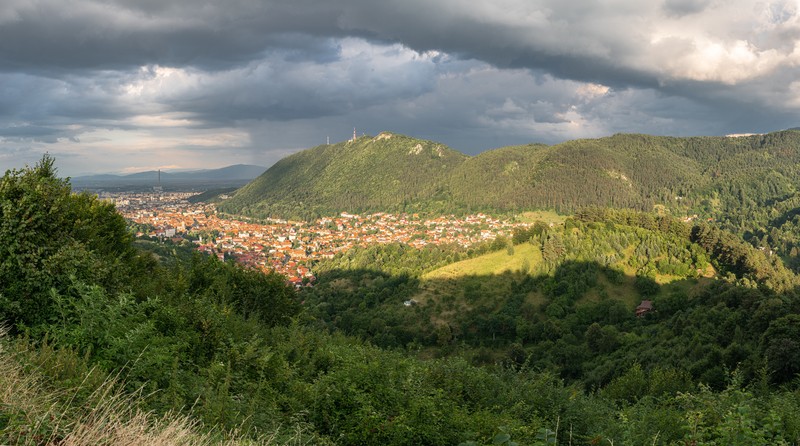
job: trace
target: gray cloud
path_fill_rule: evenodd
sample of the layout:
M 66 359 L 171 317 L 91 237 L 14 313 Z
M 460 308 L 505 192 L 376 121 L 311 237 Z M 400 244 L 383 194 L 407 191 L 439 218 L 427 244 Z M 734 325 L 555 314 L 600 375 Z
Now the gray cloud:
M 0 66 L 10 70 L 117 69 L 153 64 L 168 66 L 194 66 L 203 69 L 226 69 L 247 64 L 276 48 L 291 51 L 295 58 L 325 60 L 337 57 L 337 49 L 322 37 L 338 38 L 349 35 L 385 42 L 398 42 L 418 51 L 438 50 L 465 58 L 479 59 L 500 67 L 541 69 L 559 77 L 600 83 L 616 87 L 657 88 L 667 66 L 647 58 L 654 20 L 659 20 L 658 7 L 644 2 L 630 2 L 611 9 L 591 2 L 578 7 L 553 0 L 488 2 L 477 3 L 452 0 L 436 2 L 344 0 L 317 1 L 301 0 L 292 2 L 235 0 L 216 5 L 210 3 L 198 8 L 194 1 L 146 2 L 118 0 L 100 3 L 88 0 L 44 0 L 37 2 L 9 0 L 0 15 Z M 721 22 L 729 17 L 710 7 L 710 0 L 668 0 L 661 6 L 676 22 L 684 15 L 704 12 Z M 742 29 L 743 21 L 738 17 L 721 31 L 702 29 L 705 34 L 720 40 L 735 38 L 766 42 L 771 32 L 758 32 L 755 22 Z M 785 1 L 764 4 L 764 20 L 773 26 L 791 22 L 797 12 Z M 728 10 L 752 4 L 731 2 Z M 686 39 L 695 35 L 679 32 Z
M 712 1 L 710 0 L 666 0 L 663 5 L 664 11 L 669 15 L 679 17 L 700 12 L 706 9 Z
M 202 162 L 190 154 L 203 152 L 204 163 L 218 165 L 237 158 L 270 161 L 332 135 L 344 140 L 354 124 L 370 132 L 393 130 L 442 141 L 470 153 L 507 144 L 597 136 L 622 131 L 681 135 L 765 131 L 797 125 L 800 115 L 800 49 L 800 22 L 796 3 L 786 0 L 747 1 L 681 0 L 616 2 L 613 8 L 594 1 L 579 6 L 554 0 L 442 1 L 398 0 L 327 0 L 198 2 L 191 0 L 5 0 L 0 7 L 0 142 L 4 147 L 0 168 L 29 152 L 58 151 L 76 168 L 97 163 L 111 169 L 150 165 L 154 156 L 164 165 Z
M 200 5 L 193 1 L 162 1 L 114 0 L 101 2 L 93 0 L 43 0 L 35 2 L 24 0 L 7 0 L 0 9 L 0 70 L 38 70 L 56 75 L 63 70 L 118 70 L 150 64 L 173 66 L 196 66 L 205 69 L 219 69 L 247 63 L 269 48 L 282 47 L 296 50 L 300 57 L 328 56 L 331 49 L 317 47 L 321 41 L 301 35 L 345 36 L 334 26 L 343 6 L 332 3 L 330 7 L 314 2 L 257 2 L 238 0 Z
M 0 141 L 5 142 L 23 142 L 27 141 L 51 143 L 57 142 L 65 133 L 61 130 L 56 128 L 31 125 L 24 126 L 0 128 Z M 74 136 L 70 137 L 73 141 L 77 140 Z
M 287 120 L 344 114 L 390 100 L 413 98 L 434 88 L 436 65 L 428 59 L 398 46 L 376 47 L 363 42 L 350 40 L 340 43 L 351 53 L 345 61 L 340 59 L 304 61 L 295 60 L 294 52 L 278 52 L 234 70 L 211 73 L 192 73 L 189 81 L 156 99 L 172 109 L 186 112 L 204 122 L 225 123 L 246 119 Z

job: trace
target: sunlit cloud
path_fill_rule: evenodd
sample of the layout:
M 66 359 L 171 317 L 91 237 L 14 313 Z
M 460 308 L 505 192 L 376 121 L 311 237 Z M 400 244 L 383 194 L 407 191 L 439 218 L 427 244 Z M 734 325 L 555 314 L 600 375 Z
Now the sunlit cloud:
M 216 167 L 237 162 L 269 165 L 285 155 L 332 139 L 346 139 L 354 126 L 367 133 L 390 130 L 441 141 L 469 154 L 508 144 L 557 141 L 626 132 L 684 135 L 762 132 L 797 126 L 800 121 L 800 90 L 796 81 L 800 57 L 800 2 L 796 0 L 671 0 L 648 2 L 630 0 L 576 5 L 553 0 L 443 1 L 429 2 L 346 0 L 281 2 L 240 0 L 201 4 L 188 0 L 145 2 L 134 0 L 6 0 L 0 8 L 0 169 L 22 166 L 46 152 L 59 154 L 62 172 L 120 171 L 138 166 Z

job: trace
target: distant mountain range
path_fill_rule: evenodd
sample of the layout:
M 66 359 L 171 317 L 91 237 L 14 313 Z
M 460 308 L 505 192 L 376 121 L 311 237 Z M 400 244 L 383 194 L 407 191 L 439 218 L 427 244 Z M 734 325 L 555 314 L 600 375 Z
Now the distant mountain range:
M 175 187 L 214 188 L 234 186 L 238 187 L 246 184 L 264 172 L 267 168 L 260 166 L 238 164 L 217 169 L 209 169 L 190 171 L 173 172 L 163 171 L 149 171 L 123 175 L 105 174 L 75 177 L 71 179 L 72 186 L 79 188 L 94 188 L 113 187 L 117 188 L 126 186 L 151 187 L 160 185 L 164 187 Z
M 364 136 L 352 141 L 315 147 L 284 158 L 220 205 L 223 211 L 245 215 L 308 218 L 342 212 L 396 211 L 433 213 L 490 211 L 513 212 L 529 209 L 551 209 L 567 213 L 586 206 L 605 206 L 651 210 L 657 205 L 672 209 L 710 214 L 743 206 L 765 206 L 793 195 L 800 184 L 800 131 L 788 130 L 769 134 L 734 137 L 667 137 L 636 134 L 618 134 L 607 138 L 574 140 L 552 146 L 537 144 L 499 148 L 470 157 L 439 143 L 387 132 L 374 136 Z

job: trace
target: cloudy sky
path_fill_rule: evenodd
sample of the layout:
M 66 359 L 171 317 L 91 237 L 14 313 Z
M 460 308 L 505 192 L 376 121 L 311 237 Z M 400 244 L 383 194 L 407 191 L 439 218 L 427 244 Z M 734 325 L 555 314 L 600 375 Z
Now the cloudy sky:
M 45 151 L 55 155 L 61 174 L 217 167 L 238 163 L 268 165 L 299 149 L 349 139 L 354 128 L 371 135 L 387 130 L 439 141 L 468 154 L 506 145 L 534 142 L 555 143 L 570 139 L 633 132 L 681 136 L 766 132 L 800 125 L 800 0 L 566 0 L 1 0 L 0 5 L 0 170 L 33 164 Z

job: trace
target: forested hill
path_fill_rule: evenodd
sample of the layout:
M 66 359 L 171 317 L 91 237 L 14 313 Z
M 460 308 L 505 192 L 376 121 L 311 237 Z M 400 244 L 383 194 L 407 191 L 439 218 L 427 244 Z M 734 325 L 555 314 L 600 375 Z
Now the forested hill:
M 443 202 L 449 198 L 447 180 L 451 172 L 468 157 L 441 144 L 389 133 L 382 133 L 376 137 L 363 136 L 353 141 L 320 146 L 294 154 L 281 160 L 252 182 L 243 188 L 223 206 L 223 210 L 234 213 L 296 217 L 306 217 L 345 211 L 410 209 L 420 205 L 430 209 L 438 201 L 442 209 L 448 208 Z
M 729 209 L 766 205 L 793 196 L 800 174 L 800 131 L 788 130 L 769 134 L 740 137 L 696 137 L 684 138 L 621 134 L 605 138 L 575 140 L 552 146 L 537 144 L 494 149 L 471 158 L 437 143 L 389 133 L 360 138 L 356 141 L 316 147 L 283 159 L 222 205 L 224 211 L 256 216 L 312 217 L 340 212 L 389 211 L 469 212 L 480 211 L 516 211 L 542 207 L 568 213 L 589 205 L 649 210 L 659 204 L 675 210 L 717 217 Z

